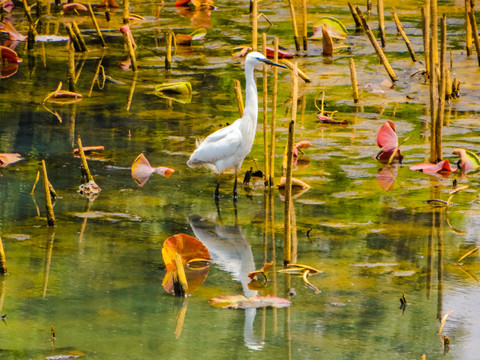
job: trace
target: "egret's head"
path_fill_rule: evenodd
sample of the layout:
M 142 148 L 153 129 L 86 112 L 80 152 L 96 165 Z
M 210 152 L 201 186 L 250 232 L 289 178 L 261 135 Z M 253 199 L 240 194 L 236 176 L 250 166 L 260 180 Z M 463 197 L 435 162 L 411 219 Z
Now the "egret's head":
M 245 65 L 249 64 L 250 65 L 257 66 L 265 64 L 272 65 L 284 68 L 288 68 L 286 66 L 279 64 L 269 60 L 262 54 L 258 52 L 250 52 L 247 56 L 246 58 Z

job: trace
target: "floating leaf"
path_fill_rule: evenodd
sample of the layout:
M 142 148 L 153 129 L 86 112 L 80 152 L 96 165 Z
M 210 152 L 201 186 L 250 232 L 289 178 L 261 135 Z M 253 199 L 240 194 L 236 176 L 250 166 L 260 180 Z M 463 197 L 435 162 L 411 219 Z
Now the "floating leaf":
M 76 12 L 81 11 L 86 12 L 89 10 L 85 6 L 79 3 L 68 3 L 63 5 L 63 13 L 66 14 L 70 12 Z
M 180 279 L 186 283 L 185 287 L 190 294 L 204 282 L 208 274 L 209 266 L 205 266 L 199 267 L 191 266 L 192 262 L 207 262 L 211 259 L 207 248 L 197 239 L 191 236 L 184 234 L 177 234 L 165 240 L 162 250 L 162 256 L 166 266 L 167 272 L 163 280 L 163 286 L 166 291 L 172 294 L 178 295 L 178 281 Z
M 322 38 L 322 29 L 324 24 L 328 33 L 332 38 L 341 39 L 346 38 L 348 34 L 347 30 L 343 24 L 337 19 L 333 17 L 328 16 L 320 19 L 313 24 L 313 28 L 314 34 L 310 39 L 317 39 Z
M 469 251 L 462 256 L 457 260 L 456 265 L 460 265 L 460 263 L 463 259 L 472 254 L 478 251 L 480 249 L 477 247 Z
M 84 152 L 84 153 L 93 152 L 103 151 L 104 150 L 104 146 L 84 146 L 82 148 Z M 73 150 L 74 154 L 78 154 L 80 149 L 76 148 Z
M 63 82 L 60 82 L 57 88 L 54 92 L 48 94 L 46 98 L 43 100 L 43 104 L 47 103 L 45 102 L 66 103 L 72 103 L 80 101 L 82 99 L 82 95 L 78 93 L 62 90 L 61 91 L 62 83 Z
M 448 160 L 449 159 L 446 159 L 436 164 L 430 163 L 422 163 L 414 165 L 410 167 L 410 170 L 417 170 L 425 173 L 432 174 L 444 172 L 448 172 L 449 173 L 456 170 L 456 168 L 451 166 Z
M 398 147 L 398 137 L 395 131 L 395 124 L 391 121 L 386 121 L 382 126 L 377 134 L 377 144 L 381 149 L 380 153 L 376 157 L 377 160 L 390 162 L 390 159 L 397 160 L 401 160 L 403 157 Z
M 220 296 L 213 298 L 209 301 L 212 306 L 224 308 L 235 309 L 257 308 L 269 306 L 281 308 L 290 306 L 290 301 L 286 299 L 273 296 L 272 295 L 264 296 L 257 295 L 253 297 L 247 299 L 244 295 L 233 295 L 229 296 Z
M 0 167 L 5 167 L 8 165 L 19 161 L 22 160 L 21 155 L 17 153 L 0 153 Z
M 474 153 L 464 149 L 458 148 L 453 151 L 454 155 L 455 154 L 461 157 L 458 163 L 459 168 L 465 173 L 478 169 L 480 166 L 480 158 Z
M 153 173 L 157 173 L 167 178 L 169 178 L 176 170 L 166 167 L 152 167 L 146 157 L 142 154 L 138 155 L 134 161 L 131 168 L 132 177 L 139 186 L 143 186 L 147 182 L 149 178 Z
M 191 33 L 190 35 L 193 41 L 202 40 L 205 38 L 207 32 L 205 28 L 200 28 Z
M 309 189 L 310 187 L 309 185 L 301 180 L 294 178 L 292 178 L 292 188 L 295 187 L 299 187 L 305 189 Z M 282 177 L 278 186 L 279 189 L 284 189 L 286 185 L 286 178 L 284 177 Z

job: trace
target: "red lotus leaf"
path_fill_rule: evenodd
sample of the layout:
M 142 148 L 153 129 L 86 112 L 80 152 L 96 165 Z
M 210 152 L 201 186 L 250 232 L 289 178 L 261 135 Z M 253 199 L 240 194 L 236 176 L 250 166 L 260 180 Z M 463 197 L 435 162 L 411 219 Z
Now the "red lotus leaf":
M 13 10 L 14 6 L 14 3 L 10 0 L 5 0 L 1 2 L 3 3 L 2 4 L 3 10 L 9 13 Z
M 87 12 L 89 10 L 85 6 L 79 3 L 68 3 L 63 5 L 63 13 L 66 14 L 70 12 L 79 11 Z
M 465 173 L 478 169 L 480 166 L 480 160 L 478 156 L 474 153 L 470 151 L 465 150 L 465 149 L 458 148 L 453 151 L 454 154 L 460 156 L 460 160 L 458 164 L 461 169 Z
M 167 167 L 152 167 L 146 157 L 142 153 L 135 159 L 131 167 L 132 177 L 139 186 L 143 186 L 154 172 L 168 178 L 175 172 L 175 170 Z
M 164 288 L 167 292 L 175 294 L 175 282 L 178 277 L 179 272 L 184 271 L 188 288 L 188 293 L 192 293 L 197 288 L 201 285 L 208 275 L 209 266 L 193 266 L 192 264 L 204 263 L 210 261 L 210 255 L 205 245 L 197 239 L 191 236 L 184 234 L 177 234 L 165 240 L 162 250 L 162 255 L 167 271 L 163 281 Z M 176 260 L 179 256 L 181 260 L 180 264 Z M 178 266 L 184 267 L 181 269 L 177 269 Z
M 188 3 L 191 1 L 189 0 L 176 0 L 175 2 L 175 6 L 188 6 Z
M 422 163 L 414 165 L 410 167 L 410 170 L 416 170 L 420 171 L 424 173 L 433 174 L 443 172 L 447 172 L 449 173 L 456 170 L 458 168 L 450 166 L 448 159 L 446 159 L 436 164 L 430 163 Z
M 293 54 L 290 53 L 286 51 L 278 49 L 278 57 L 279 59 L 286 58 L 293 58 Z M 274 48 L 268 47 L 266 49 L 267 57 L 270 58 L 274 58 Z
M 17 153 L 1 153 L 0 156 L 0 167 L 4 167 L 8 165 L 19 161 L 22 160 L 21 155 Z
M 290 301 L 286 299 L 277 297 L 272 295 L 264 296 L 257 295 L 253 297 L 247 299 L 244 295 L 233 295 L 229 296 L 220 296 L 213 298 L 209 301 L 212 306 L 224 308 L 235 309 L 257 308 L 269 306 L 281 308 L 290 306 Z

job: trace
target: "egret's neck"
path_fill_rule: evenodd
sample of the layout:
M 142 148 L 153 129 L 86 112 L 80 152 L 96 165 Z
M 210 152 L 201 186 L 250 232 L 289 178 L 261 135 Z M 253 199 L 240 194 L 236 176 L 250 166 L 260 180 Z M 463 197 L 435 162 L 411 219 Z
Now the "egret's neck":
M 258 106 L 257 89 L 254 77 L 254 66 L 247 66 L 245 70 L 246 82 L 246 96 L 244 112 L 244 118 L 246 117 L 252 120 L 256 123 L 258 114 Z

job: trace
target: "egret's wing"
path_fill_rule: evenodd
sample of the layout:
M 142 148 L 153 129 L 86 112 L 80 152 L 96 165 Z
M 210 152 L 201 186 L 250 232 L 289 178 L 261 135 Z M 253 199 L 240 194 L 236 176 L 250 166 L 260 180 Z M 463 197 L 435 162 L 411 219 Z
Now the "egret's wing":
M 242 135 L 239 129 L 232 126 L 228 126 L 217 131 L 208 136 L 200 145 L 191 156 L 190 161 L 193 162 L 214 163 L 219 160 L 228 158 L 236 153 L 242 145 Z

